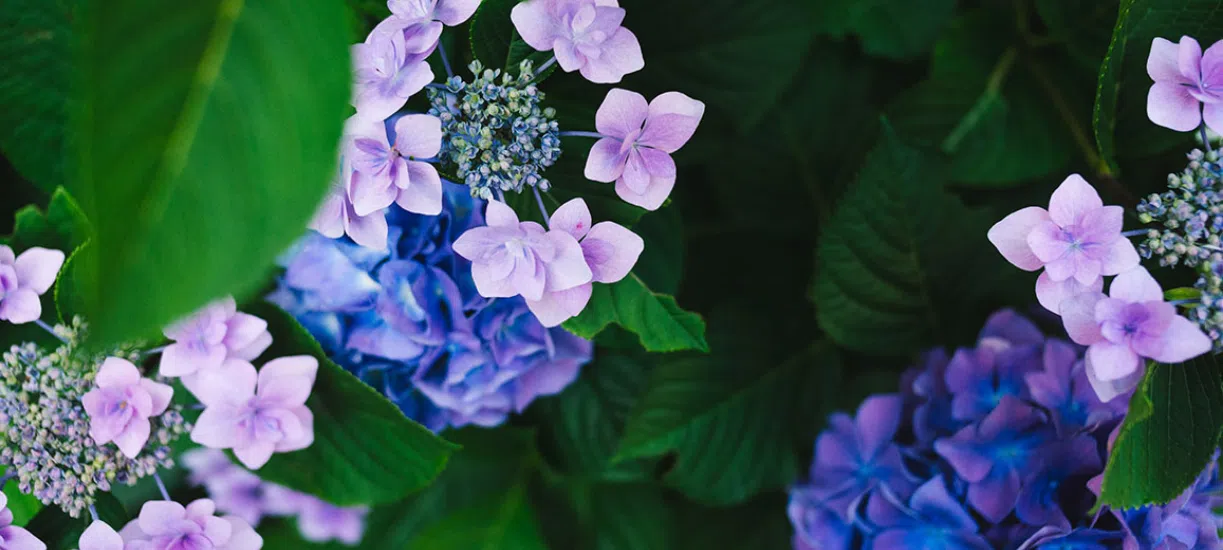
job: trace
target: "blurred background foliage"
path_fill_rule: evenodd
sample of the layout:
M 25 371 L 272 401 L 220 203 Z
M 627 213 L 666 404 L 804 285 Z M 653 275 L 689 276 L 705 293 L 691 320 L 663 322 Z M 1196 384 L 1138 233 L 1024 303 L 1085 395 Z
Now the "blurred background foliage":
M 596 359 L 563 394 L 541 400 L 504 428 L 444 434 L 463 446 L 434 485 L 401 502 L 374 509 L 363 548 L 473 549 L 788 549 L 785 488 L 806 474 L 815 436 L 832 410 L 852 410 L 868 392 L 895 391 L 899 373 L 921 349 L 970 343 L 989 312 L 1005 306 L 1029 312 L 1035 275 L 1009 268 L 985 240 L 988 225 L 1018 207 L 1044 203 L 1052 189 L 1071 173 L 1081 173 L 1100 189 L 1106 202 L 1132 206 L 1140 196 L 1165 186 L 1165 173 L 1180 168 L 1192 138 L 1155 127 L 1145 118 L 1145 57 L 1152 37 L 1193 34 L 1206 45 L 1221 37 L 1223 14 L 1218 1 L 1109 0 L 620 0 L 628 15 L 624 25 L 639 36 L 648 65 L 619 85 L 648 96 L 677 89 L 709 104 L 695 139 L 676 156 L 681 171 L 670 206 L 636 226 L 649 240 L 642 277 L 706 319 L 711 353 L 646 354 L 633 336 L 614 328 L 599 335 Z M 556 73 L 543 86 L 567 130 L 588 130 L 605 91 L 573 74 Z M 51 194 L 25 181 L 8 160 L 0 164 L 0 235 L 23 204 L 47 204 Z M 382 0 L 350 0 L 355 38 L 388 13 Z M 267 527 L 268 548 L 305 548 L 288 525 Z M 453 31 L 457 50 L 471 59 L 467 25 Z

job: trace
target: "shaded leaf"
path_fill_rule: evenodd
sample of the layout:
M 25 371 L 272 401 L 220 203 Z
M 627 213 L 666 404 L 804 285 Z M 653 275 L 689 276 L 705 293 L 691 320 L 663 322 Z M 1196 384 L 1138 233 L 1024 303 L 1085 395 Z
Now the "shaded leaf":
M 929 52 L 934 46 L 935 41 L 955 13 L 956 0 L 933 0 L 917 3 L 906 0 L 832 0 L 813 3 L 818 29 L 833 36 L 852 34 L 859 36 L 866 51 L 874 55 L 899 59 L 909 58 Z
M 638 335 L 644 348 L 650 351 L 709 350 L 709 346 L 705 339 L 705 324 L 699 315 L 681 309 L 673 297 L 652 292 L 637 275 L 631 273 L 620 281 L 610 284 L 595 284 L 590 301 L 582 313 L 564 323 L 566 329 L 584 338 L 592 339 L 608 326 L 614 323 Z
M 1113 446 L 1104 475 L 1101 502 L 1114 508 L 1130 509 L 1152 503 L 1163 504 L 1177 497 L 1193 484 L 1212 459 L 1218 447 L 1223 426 L 1223 368 L 1212 353 L 1175 365 L 1150 363 L 1142 382 L 1131 398 L 1128 412 Z
M 80 106 L 71 126 L 78 165 L 71 186 L 96 230 L 95 240 L 82 260 L 87 311 L 99 344 L 141 336 L 219 296 L 250 292 L 260 284 L 276 256 L 303 231 L 333 177 L 338 142 L 351 88 L 348 13 L 342 2 L 202 0 L 183 4 L 152 0 L 89 1 L 82 17 L 81 78 L 73 104 Z
M 86 514 L 79 518 L 73 518 L 61 511 L 58 507 L 51 506 L 44 508 L 26 524 L 26 529 L 53 549 L 65 549 L 76 548 L 81 534 L 91 522 L 90 516 Z M 97 493 L 94 505 L 100 519 L 113 526 L 122 526 L 132 519 L 121 503 L 108 493 Z
M 43 507 L 40 501 L 31 495 L 21 493 L 16 480 L 11 480 L 4 485 L 3 491 L 7 501 L 7 507 L 13 514 L 12 524 L 18 526 L 24 526 L 36 515 L 40 512 Z

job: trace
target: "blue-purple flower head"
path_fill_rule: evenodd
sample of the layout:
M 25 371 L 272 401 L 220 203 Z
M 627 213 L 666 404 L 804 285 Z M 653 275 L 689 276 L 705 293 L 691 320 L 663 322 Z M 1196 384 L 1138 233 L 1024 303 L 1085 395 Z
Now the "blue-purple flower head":
M 314 233 L 303 238 L 281 263 L 286 267 L 279 288 L 268 298 L 294 315 L 320 342 L 333 359 L 393 400 L 406 414 L 434 430 L 470 424 L 494 426 L 504 422 L 510 413 L 521 411 L 538 396 L 557 393 L 574 380 L 592 354 L 592 344 L 559 328 L 544 328 L 519 297 L 490 300 L 479 295 L 472 280 L 470 262 L 452 252 L 452 242 L 466 230 L 483 224 L 482 205 L 464 186 L 446 184 L 442 214 L 430 217 L 395 209 L 387 211 L 388 243 L 384 250 L 374 250 L 343 239 L 330 239 Z
M 949 354 L 937 349 L 924 354 L 921 363 L 903 376 L 900 395 L 876 395 L 865 400 L 854 416 L 834 414 L 818 439 L 808 482 L 792 488 L 789 508 L 796 550 L 874 549 L 882 550 L 1024 548 L 1073 549 L 1220 548 L 1217 533 L 1220 521 L 1210 510 L 1219 506 L 1217 468 L 1209 469 L 1187 494 L 1169 505 L 1091 515 L 1112 434 L 1124 415 L 1124 399 L 1102 403 L 1091 387 L 1084 364 L 1084 348 L 1043 334 L 1032 322 L 1008 309 L 991 316 L 975 345 Z

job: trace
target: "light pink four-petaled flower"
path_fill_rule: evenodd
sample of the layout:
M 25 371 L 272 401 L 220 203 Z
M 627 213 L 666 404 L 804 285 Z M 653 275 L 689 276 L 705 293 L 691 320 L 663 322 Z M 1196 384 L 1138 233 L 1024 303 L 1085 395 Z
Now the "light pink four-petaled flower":
M 227 360 L 220 368 L 201 374 L 187 386 L 205 407 L 191 434 L 192 440 L 207 447 L 221 449 L 232 448 L 237 459 L 251 469 L 259 469 L 277 452 L 291 452 L 308 447 L 314 440 L 313 414 L 305 404 L 314 384 L 318 366 L 318 359 L 304 355 L 278 358 L 267 363 L 258 371 L 250 363 L 240 360 Z
M 394 123 L 395 141 L 391 144 L 383 121 L 363 118 L 359 115 L 350 118 L 345 129 L 351 140 L 347 154 L 353 168 L 366 177 L 350 180 L 348 196 L 356 216 L 369 216 L 387 207 L 393 202 L 410 212 L 427 215 L 435 215 L 441 213 L 443 189 L 439 175 L 432 165 L 421 160 L 435 157 L 440 151 L 442 139 L 441 121 L 436 116 L 418 115 L 404 115 Z
M 11 248 L 0 244 L 0 319 L 16 324 L 22 324 L 38 320 L 42 312 L 40 298 L 52 285 L 65 259 L 64 252 L 38 247 L 30 248 L 17 257 Z
M 557 209 L 550 218 L 550 228 L 568 233 L 578 240 L 585 260 L 592 273 L 592 282 L 613 283 L 626 277 L 644 249 L 644 241 L 629 229 L 610 221 L 605 221 L 592 225 L 592 217 L 584 200 L 578 198 L 569 201 Z M 553 327 L 582 312 L 591 297 L 593 283 L 586 283 L 566 290 L 545 292 L 540 300 L 526 300 L 528 307 L 545 327 Z
M 1086 367 L 1089 380 L 1102 401 L 1107 401 L 1134 388 L 1142 377 L 1143 357 L 1170 364 L 1183 362 L 1211 350 L 1211 340 L 1191 321 L 1177 314 L 1175 306 L 1164 301 L 1162 289 L 1145 268 L 1136 267 L 1117 276 L 1111 283 L 1108 298 L 1098 292 L 1084 293 L 1063 302 L 1060 312 L 1068 334 L 1076 343 L 1087 346 Z
M 1158 125 L 1180 131 L 1192 131 L 1204 121 L 1209 127 L 1217 132 L 1223 131 L 1223 41 L 1214 43 L 1204 54 L 1197 40 L 1184 35 L 1178 44 L 1162 38 L 1153 39 L 1147 63 L 1148 74 L 1154 82 L 1148 93 L 1147 110 L 1150 120 Z
M 410 97 L 421 90 L 434 79 L 434 74 L 426 59 L 433 51 L 432 46 L 422 49 L 419 44 L 416 51 L 412 50 L 401 32 L 387 33 L 371 33 L 365 42 L 352 46 L 351 51 L 354 67 L 354 83 L 353 104 L 360 116 L 370 119 L 383 120 L 401 109 Z M 435 44 L 438 37 L 433 36 Z
M 509 297 L 520 295 L 529 300 L 540 300 L 547 291 L 563 291 L 591 282 L 593 274 L 584 257 L 582 247 L 571 234 L 556 230 L 548 231 L 536 222 L 520 222 L 514 211 L 503 203 L 494 200 L 488 202 L 485 218 L 488 226 L 469 229 L 453 243 L 453 251 L 472 262 L 472 276 L 478 292 L 485 297 Z
M 997 223 L 988 231 L 988 238 L 1008 261 L 1024 270 L 1034 271 L 1045 267 L 1036 284 L 1036 295 L 1041 305 L 1056 313 L 1062 301 L 1084 292 L 1099 291 L 1103 285 L 1102 276 L 1118 274 L 1138 265 L 1139 257 L 1132 243 L 1122 235 L 1123 209 L 1118 206 L 1104 206 L 1096 190 L 1076 173 L 1068 177 L 1053 193 L 1048 210 L 1038 207 L 1028 207 L 1013 213 Z
M 113 441 L 125 456 L 135 459 L 147 441 L 151 432 L 150 418 L 160 415 L 167 409 L 173 394 L 172 387 L 142 377 L 137 367 L 130 362 L 121 358 L 109 357 L 102 364 L 95 378 L 96 386 L 82 397 L 82 402 L 90 421 L 90 436 L 97 444 L 102 445 Z
M 681 93 L 671 92 L 661 94 L 648 103 L 641 94 L 621 89 L 611 89 L 596 113 L 596 129 L 603 136 L 591 149 L 585 169 L 585 176 L 593 181 L 615 183 L 615 191 L 626 202 L 653 211 L 661 206 L 670 194 L 676 179 L 676 165 L 671 155 L 683 146 L 693 135 L 703 116 L 705 104 Z
M 207 305 L 191 315 L 172 324 L 164 330 L 164 335 L 175 342 L 162 351 L 159 369 L 160 375 L 168 377 L 184 377 L 219 367 L 227 358 L 233 358 L 252 361 L 265 351 L 273 341 L 264 319 L 237 311 L 236 302 L 232 297 L 227 296 Z
M 350 198 L 350 190 L 354 188 L 360 189 L 371 184 L 366 181 L 369 177 L 346 166 L 341 166 L 337 178 L 332 184 L 331 189 L 308 227 L 329 238 L 338 239 L 346 235 L 359 245 L 364 247 L 381 249 L 387 246 L 388 228 L 384 212 L 377 211 L 362 215 L 357 214 Z
M 185 506 L 171 501 L 151 501 L 144 504 L 138 518 L 128 523 L 119 533 L 125 545 L 122 550 L 259 550 L 263 545 L 263 540 L 248 523 L 234 516 L 216 517 L 216 505 L 209 499 L 199 499 Z M 99 541 L 105 540 L 113 544 L 114 539 L 103 529 L 99 529 Z M 98 547 L 108 550 L 114 547 Z
M 626 11 L 619 7 L 617 0 L 528 0 L 515 6 L 511 12 L 511 20 L 525 42 L 538 51 L 553 51 L 558 64 L 567 72 L 579 71 L 586 79 L 596 83 L 617 83 L 624 75 L 643 69 L 644 65 L 640 44 L 634 34 L 622 26 Z

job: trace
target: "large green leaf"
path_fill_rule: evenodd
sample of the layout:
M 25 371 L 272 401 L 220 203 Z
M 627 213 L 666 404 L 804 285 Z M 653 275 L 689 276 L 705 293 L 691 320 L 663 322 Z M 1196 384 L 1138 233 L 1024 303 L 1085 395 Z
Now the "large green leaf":
M 693 349 L 708 351 L 709 346 L 704 337 L 705 324 L 699 315 L 686 311 L 679 307 L 673 297 L 652 292 L 636 274 L 631 273 L 620 281 L 610 284 L 595 284 L 591 298 L 583 313 L 563 323 L 566 329 L 584 338 L 592 339 L 608 326 L 614 323 L 638 335 L 644 348 L 650 351 L 676 351 Z
M 594 362 L 584 367 L 580 378 L 558 395 L 544 399 L 536 407 L 545 427 L 543 431 L 543 449 L 567 475 L 599 480 L 624 480 L 645 479 L 653 473 L 651 461 L 628 461 L 612 464 L 611 459 L 615 454 L 631 410 L 647 387 L 650 367 L 648 357 L 641 353 L 612 353 L 600 350 Z
M 0 239 L 0 244 L 8 244 L 18 253 L 34 246 L 56 249 L 69 254 L 87 239 L 91 230 L 88 222 L 80 207 L 70 194 L 62 188 L 55 188 L 45 212 L 34 205 L 27 206 L 16 213 L 13 235 Z
M 816 16 L 816 28 L 835 37 L 850 33 L 860 36 L 864 49 L 869 53 L 880 56 L 901 59 L 912 57 L 927 53 L 934 47 L 935 41 L 954 14 L 956 0 L 929 0 L 919 3 L 908 0 L 826 0 L 812 3 Z
M 1142 383 L 1131 398 L 1128 412 L 1111 452 L 1104 476 L 1101 502 L 1114 508 L 1129 509 L 1153 503 L 1162 504 L 1174 499 L 1190 487 L 1212 459 L 1219 445 L 1223 419 L 1223 369 L 1215 355 L 1207 354 L 1181 364 L 1171 365 L 1150 363 Z
M 710 356 L 683 355 L 661 358 L 653 370 L 649 385 L 629 418 L 617 457 L 627 459 L 678 453 L 676 463 L 665 481 L 696 500 L 722 505 L 742 501 L 763 490 L 785 487 L 797 478 L 800 468 L 800 450 L 808 447 L 822 415 L 838 403 L 838 392 L 846 393 L 837 351 L 824 341 L 787 357 L 778 351 L 765 326 L 756 326 L 750 311 L 737 309 L 714 313 L 710 336 L 719 345 Z
M 3 490 L 4 494 L 7 499 L 7 507 L 13 514 L 13 519 L 12 524 L 18 526 L 24 526 L 36 515 L 40 512 L 43 507 L 40 501 L 32 495 L 21 493 L 18 484 L 18 480 L 11 480 L 4 485 Z
M 1202 45 L 1208 45 L 1223 37 L 1223 3 L 1219 0 L 1121 0 L 1112 38 L 1099 70 L 1093 124 L 1101 156 L 1115 168 L 1118 154 L 1156 152 L 1178 143 L 1189 144 L 1188 136 L 1155 126 L 1147 117 L 1145 108 L 1147 93 L 1152 82 L 1144 69 L 1153 39 L 1159 36 L 1176 42 L 1184 35 L 1195 37 Z
M 539 530 L 527 496 L 525 481 L 512 486 L 507 492 L 450 515 L 441 521 L 427 528 L 413 541 L 412 548 L 423 550 L 548 550 Z
M 0 69 L 0 148 L 25 178 L 45 190 L 50 191 L 63 183 L 65 168 L 65 137 L 66 109 L 72 50 L 71 21 L 77 0 L 16 0 L 6 1 L 0 13 L 0 58 L 5 60 Z
M 946 342 L 952 321 L 986 305 L 978 300 L 989 285 L 982 285 L 980 263 L 999 260 L 985 238 L 988 222 L 983 213 L 970 209 L 941 187 L 944 172 L 938 163 L 900 142 L 893 133 L 888 130 L 866 160 L 854 187 L 845 195 L 820 237 L 817 253 L 817 274 L 812 293 L 820 326 L 837 344 L 871 355 L 906 355 L 941 339 Z
M 1075 150 L 1071 132 L 1086 128 L 1089 99 L 1086 94 L 1068 95 L 1065 90 L 1073 91 L 1077 80 L 1049 70 L 1069 63 L 1066 57 L 1049 54 L 1038 55 L 1024 48 L 1007 23 L 983 9 L 958 18 L 938 42 L 929 77 L 897 98 L 888 108 L 889 118 L 898 133 L 911 143 L 945 151 L 950 156 L 949 175 L 959 183 L 994 186 L 1017 183 L 1060 170 L 1070 161 Z M 1081 70 L 1080 89 L 1089 84 L 1090 74 Z M 1062 120 L 1083 112 L 1081 119 Z
M 210 0 L 170 3 L 153 0 L 91 1 L 79 19 L 85 46 L 81 48 L 80 77 L 72 130 L 76 163 L 72 186 L 97 234 L 83 261 L 87 312 L 97 339 L 106 342 L 143 335 L 216 297 L 251 292 L 263 279 L 277 254 L 304 230 L 334 174 L 337 148 L 350 90 L 348 13 L 342 2 Z
M 624 26 L 639 38 L 646 65 L 642 71 L 628 75 L 619 86 L 646 94 L 647 98 L 668 91 L 680 91 L 707 103 L 716 114 L 706 114 L 729 120 L 739 130 L 755 126 L 771 108 L 802 66 L 801 61 L 813 37 L 809 4 L 806 0 L 743 1 L 735 0 L 621 0 L 620 5 L 627 11 Z
M 329 359 L 315 340 L 288 314 L 270 304 L 258 303 L 244 309 L 250 313 L 267 320 L 274 340 L 264 357 L 276 357 L 305 354 L 319 358 L 319 370 L 314 390 L 307 404 L 314 416 L 315 442 L 306 450 L 276 455 L 257 473 L 266 480 L 317 496 L 338 505 L 373 505 L 397 501 L 427 485 L 440 474 L 456 447 L 405 416 L 394 404 Z
M 506 541 L 488 526 L 495 524 L 505 529 L 523 533 L 523 540 L 533 541 L 534 537 L 526 527 L 531 512 L 519 508 L 523 503 L 512 493 L 521 489 L 527 478 L 536 468 L 539 458 L 534 448 L 534 433 L 528 430 L 505 428 L 494 430 L 472 428 L 447 435 L 463 446 L 444 473 L 430 487 L 402 501 L 374 508 L 368 519 L 366 535 L 360 548 L 372 550 L 395 548 L 451 548 L 453 544 L 469 544 L 465 548 L 503 548 L 497 543 Z M 439 523 L 460 531 L 479 531 L 481 536 L 459 541 L 446 537 L 458 535 L 440 532 Z M 452 519 L 456 515 L 469 518 L 470 523 Z M 430 537 L 422 543 L 421 537 Z

